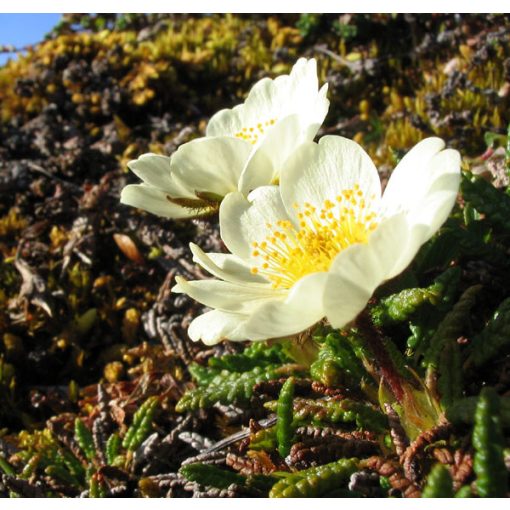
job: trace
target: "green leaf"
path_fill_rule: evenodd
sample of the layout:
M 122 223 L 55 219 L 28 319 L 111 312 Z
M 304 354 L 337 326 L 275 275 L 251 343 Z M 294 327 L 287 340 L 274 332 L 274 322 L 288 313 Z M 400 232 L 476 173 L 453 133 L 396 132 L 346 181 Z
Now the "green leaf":
M 278 451 L 280 456 L 284 458 L 289 455 L 292 444 L 292 439 L 294 430 L 292 425 L 293 419 L 294 377 L 289 377 L 282 387 L 279 395 L 276 412 L 277 416 L 276 434 L 278 445 Z
M 472 497 L 471 486 L 467 485 L 460 488 L 457 492 L 454 497 L 457 498 L 468 498 Z
M 122 442 L 122 446 L 130 451 L 135 451 L 148 436 L 152 428 L 152 423 L 156 409 L 158 405 L 159 401 L 158 397 L 152 396 L 147 399 L 134 414 L 132 424 L 128 429 Z
M 425 304 L 429 304 L 443 308 L 451 301 L 452 295 L 458 284 L 461 272 L 460 268 L 454 267 L 448 269 L 437 278 L 430 287 L 405 289 L 400 292 L 381 299 L 379 303 L 369 310 L 375 325 L 379 327 L 397 322 L 402 322 L 409 319 L 417 310 Z
M 510 196 L 495 187 L 490 183 L 480 177 L 464 175 L 461 184 L 461 190 L 465 200 L 473 205 L 479 212 L 484 214 L 490 223 L 495 227 L 507 233 L 510 233 Z
M 75 424 L 75 438 L 88 460 L 93 461 L 95 458 L 95 448 L 92 435 L 90 431 L 80 419 L 76 417 Z
M 346 383 L 351 387 L 355 387 L 359 385 L 362 380 L 367 378 L 368 374 L 354 352 L 353 347 L 346 336 L 342 336 L 339 332 L 332 332 L 321 338 L 317 337 L 315 339 L 320 346 L 316 361 L 310 366 L 310 374 L 312 378 L 321 382 L 327 386 L 333 386 Z
M 208 384 L 186 392 L 176 405 L 176 411 L 180 412 L 202 408 L 210 407 L 218 402 L 224 404 L 239 403 L 248 402 L 253 393 L 253 387 L 260 382 L 268 381 L 276 379 L 282 374 L 289 371 L 294 374 L 299 371 L 301 367 L 294 365 L 269 365 L 265 367 L 256 367 L 249 371 L 243 372 L 231 372 L 224 370 L 217 374 Z
M 445 344 L 442 350 L 439 358 L 438 377 L 438 389 L 441 396 L 441 406 L 446 409 L 462 396 L 463 383 L 462 366 L 460 347 L 454 339 L 445 340 Z
M 115 459 L 118 455 L 121 444 L 121 441 L 118 433 L 114 433 L 107 439 L 105 450 L 107 463 L 110 465 L 114 464 Z
M 0 455 L 0 468 L 6 475 L 13 476 L 16 474 L 14 469 L 3 456 Z
M 453 481 L 449 470 L 444 466 L 440 464 L 436 464 L 433 468 L 427 478 L 425 486 L 422 493 L 422 498 L 451 498 L 454 496 L 453 487 Z
M 188 480 L 198 483 L 206 487 L 214 487 L 220 489 L 227 489 L 231 484 L 240 485 L 244 485 L 246 482 L 246 477 L 237 473 L 221 469 L 213 465 L 209 464 L 194 463 L 183 466 L 178 472 Z
M 255 342 L 250 345 L 240 354 L 228 354 L 218 358 L 214 357 L 209 358 L 208 363 L 209 367 L 221 370 L 227 370 L 231 372 L 246 372 L 258 366 L 263 367 L 280 363 L 286 363 L 291 361 L 285 354 L 281 344 L 276 344 L 270 347 L 266 342 Z
M 375 408 L 367 404 L 349 399 L 337 400 L 329 398 L 318 399 L 294 398 L 293 405 L 293 418 L 296 425 L 303 425 L 310 424 L 318 426 L 322 426 L 339 423 L 353 423 L 361 429 L 368 430 L 372 430 L 376 432 L 386 432 L 388 426 L 386 416 Z M 274 401 L 265 403 L 265 407 L 271 411 L 275 412 L 277 408 L 277 402 Z
M 489 131 L 484 133 L 484 141 L 488 148 L 492 148 L 496 144 L 500 146 L 505 146 L 507 142 L 507 136 L 502 134 Z
M 465 364 L 465 368 L 477 368 L 503 353 L 506 349 L 510 348 L 510 298 L 506 298 L 500 305 L 482 332 L 474 337 L 469 348 L 469 355 Z
M 503 453 L 505 442 L 503 435 L 501 421 L 501 404 L 499 395 L 493 388 L 487 387 L 482 390 L 476 407 L 475 418 L 475 426 L 473 432 L 473 444 L 475 451 L 473 468 L 477 476 L 476 485 L 479 497 L 505 497 L 508 491 L 507 474 Z
M 475 420 L 475 412 L 480 399 L 480 397 L 474 396 L 459 399 L 447 408 L 446 415 L 449 421 L 455 425 L 473 424 Z M 510 428 L 510 397 L 500 397 L 500 411 L 501 425 L 506 428 Z
M 342 459 L 336 462 L 317 467 L 313 467 L 305 470 L 290 474 L 275 484 L 269 493 L 269 497 L 274 498 L 308 498 L 319 497 L 343 486 L 346 486 L 350 477 L 358 468 L 358 459 Z
M 452 310 L 448 313 L 440 324 L 430 341 L 430 345 L 425 354 L 424 361 L 425 365 L 431 368 L 437 368 L 440 354 L 445 345 L 449 342 L 454 341 L 465 331 L 466 323 L 471 309 L 475 303 L 476 296 L 481 289 L 481 285 L 476 285 L 466 289 L 459 300 L 455 305 Z

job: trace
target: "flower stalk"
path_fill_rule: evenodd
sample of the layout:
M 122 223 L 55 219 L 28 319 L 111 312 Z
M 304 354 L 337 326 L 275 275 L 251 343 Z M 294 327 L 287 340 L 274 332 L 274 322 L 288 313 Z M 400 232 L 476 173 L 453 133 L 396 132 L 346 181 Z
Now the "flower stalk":
M 398 370 L 395 366 L 383 343 L 382 335 L 378 328 L 374 325 L 368 313 L 365 309 L 356 319 L 356 324 L 363 336 L 367 340 L 369 349 L 372 353 L 380 371 L 381 379 L 379 382 L 386 382 L 397 401 L 401 404 L 403 404 L 405 393 L 403 387 L 404 381 Z
M 380 403 L 383 408 L 388 403 L 394 407 L 400 419 L 401 423 L 409 438 L 413 440 L 425 431 L 437 425 L 442 420 L 442 413 L 439 401 L 427 388 L 416 374 L 416 381 L 411 381 L 406 378 L 394 363 L 384 343 L 381 331 L 374 325 L 368 312 L 364 310 L 356 319 L 356 325 L 367 343 L 368 348 L 373 356 L 373 360 L 366 359 L 366 363 L 373 365 L 374 359 L 381 377 L 378 382 L 380 386 Z M 385 390 L 384 384 L 389 388 L 391 395 Z

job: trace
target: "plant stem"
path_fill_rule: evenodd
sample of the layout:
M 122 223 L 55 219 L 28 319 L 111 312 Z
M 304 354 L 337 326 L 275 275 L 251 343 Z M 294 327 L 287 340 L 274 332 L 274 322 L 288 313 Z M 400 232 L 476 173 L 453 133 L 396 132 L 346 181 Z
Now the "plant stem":
M 369 349 L 371 350 L 380 371 L 381 376 L 387 383 L 398 402 L 402 404 L 404 400 L 405 396 L 402 382 L 402 378 L 390 357 L 386 349 L 383 341 L 381 332 L 376 328 L 367 312 L 363 311 L 356 319 L 356 324 L 362 334 L 367 340 Z

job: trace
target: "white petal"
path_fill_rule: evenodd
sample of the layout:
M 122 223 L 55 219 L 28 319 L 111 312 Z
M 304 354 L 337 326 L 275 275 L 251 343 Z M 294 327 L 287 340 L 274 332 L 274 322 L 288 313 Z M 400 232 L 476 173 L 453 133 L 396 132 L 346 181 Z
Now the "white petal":
M 290 94 L 299 99 L 306 100 L 308 95 L 313 92 L 317 93 L 318 87 L 317 66 L 315 58 L 308 60 L 304 58 L 300 58 L 293 67 L 290 73 L 289 88 Z
M 274 80 L 268 78 L 264 78 L 255 84 L 252 88 L 244 104 L 239 105 L 231 109 L 225 109 L 218 112 L 210 119 L 206 131 L 206 136 L 234 136 L 244 128 L 251 128 L 256 129 L 259 123 L 265 124 L 266 122 L 277 119 L 281 115 L 283 92 L 287 87 L 289 76 L 283 75 Z
M 461 157 L 459 151 L 452 149 L 445 149 L 432 157 L 430 161 L 427 173 L 427 179 L 428 187 L 426 188 L 426 192 L 440 191 L 446 189 L 451 189 L 451 185 L 443 185 L 444 176 L 452 176 L 457 178 L 459 184 L 460 184 L 461 164 Z
M 352 245 L 337 256 L 330 269 L 329 277 L 325 288 L 324 301 L 324 306 L 327 317 L 333 327 L 340 328 L 355 318 L 364 308 L 376 288 L 386 280 L 395 276 L 397 267 L 401 252 L 407 245 L 409 234 L 408 226 L 403 213 L 383 221 L 369 238 L 368 243 Z
M 255 149 L 252 155 L 249 159 L 239 181 L 239 190 L 246 195 L 251 191 L 261 186 L 278 183 L 281 171 L 286 161 L 304 141 L 312 139 L 321 124 L 316 124 L 311 128 L 302 125 L 299 115 L 291 115 L 284 118 L 273 126 L 268 134 Z M 305 139 L 306 132 L 313 133 L 311 138 Z
M 234 341 L 242 341 L 247 339 L 240 325 L 247 320 L 247 316 L 239 314 L 230 313 L 217 310 L 213 310 L 199 316 L 192 321 L 188 329 L 188 336 L 194 341 L 202 340 L 207 345 L 214 345 L 226 339 Z
M 293 68 L 290 77 L 288 88 L 289 89 L 286 93 L 286 103 L 283 109 L 284 114 L 299 113 L 304 120 L 306 124 L 316 124 L 320 127 L 327 113 L 329 106 L 329 100 L 326 98 L 328 87 L 326 83 L 318 92 L 318 86 L 317 67 L 315 59 L 308 60 L 300 59 Z M 310 139 L 316 134 L 315 132 Z
M 328 84 L 325 84 L 320 90 L 314 103 L 310 103 L 307 111 L 300 111 L 299 114 L 303 131 L 302 136 L 303 141 L 312 141 L 315 137 L 322 124 L 323 123 L 328 111 L 330 102 L 327 98 Z
M 290 79 L 288 75 L 281 75 L 274 79 L 269 79 L 265 78 L 261 80 L 253 86 L 244 103 L 244 108 L 238 110 L 242 115 L 243 126 L 254 126 L 259 122 L 278 118 L 282 112 L 282 108 L 288 92 Z
M 275 223 L 279 220 L 284 220 L 288 218 L 287 214 L 282 202 L 278 186 L 266 186 L 255 189 L 246 199 L 241 192 L 229 193 L 221 203 L 219 216 L 221 237 L 230 252 L 242 259 L 249 260 L 253 250 L 252 243 L 265 240 L 271 232 L 266 223 Z
M 263 339 L 284 337 L 296 334 L 314 325 L 326 315 L 323 306 L 323 293 L 329 273 L 312 273 L 299 280 L 291 289 L 286 299 L 267 302 L 260 307 L 254 310 L 252 315 L 243 326 L 244 335 L 251 340 L 263 340 Z
M 293 204 L 303 205 L 307 201 L 319 209 L 327 198 L 334 202 L 336 196 L 343 190 L 352 189 L 357 183 L 368 198 L 372 196 L 376 208 L 380 195 L 380 180 L 376 169 L 368 154 L 356 143 L 340 136 L 323 136 L 318 144 L 312 142 L 304 143 L 286 163 L 281 176 L 280 187 L 283 201 L 289 214 L 294 214 Z
M 181 292 L 185 293 L 197 301 L 209 307 L 235 313 L 250 313 L 264 302 L 270 300 L 279 299 L 286 292 L 273 289 L 270 285 L 262 286 L 258 284 L 241 284 L 215 280 L 209 280 L 187 281 L 181 277 L 177 276 L 176 279 L 177 285 L 172 288 L 172 292 Z
M 197 215 L 197 211 L 192 209 L 182 207 L 170 202 L 167 198 L 168 194 L 162 190 L 143 184 L 138 185 L 129 185 L 123 188 L 120 199 L 121 203 L 142 209 L 156 215 L 168 218 L 172 218 L 176 219 L 194 217 Z
M 193 191 L 206 191 L 223 196 L 232 191 L 236 191 L 241 173 L 252 150 L 252 146 L 247 142 L 236 138 L 226 137 L 212 137 L 210 138 L 200 138 L 184 144 L 172 155 L 170 168 L 174 179 Z
M 289 115 L 297 113 L 305 119 L 305 125 L 312 124 L 321 124 L 326 114 L 329 103 L 325 96 L 327 89 L 318 90 L 318 80 L 315 60 L 299 59 L 291 71 L 290 75 L 282 75 L 273 80 L 265 77 L 253 86 L 244 103 L 232 109 L 222 110 L 213 116 L 209 122 L 206 132 L 207 136 L 233 136 L 244 128 L 256 130 L 259 123 L 263 125 L 269 121 L 277 121 Z
M 392 173 L 382 199 L 382 204 L 385 214 L 389 216 L 402 210 L 409 210 L 419 201 L 424 192 L 429 188 L 430 178 L 436 175 L 431 173 L 430 164 L 432 160 L 444 147 L 444 141 L 438 138 L 427 138 L 419 143 L 408 152 L 400 162 Z
M 238 109 L 242 109 L 245 105 L 238 105 L 232 109 L 222 109 L 212 116 L 208 123 L 206 130 L 206 137 L 225 136 L 234 136 L 241 131 L 243 127 L 249 127 L 244 124 L 241 114 Z
M 245 166 L 238 183 L 238 189 L 243 195 L 247 196 L 251 191 L 256 189 L 261 186 L 265 186 L 273 184 L 275 173 L 274 166 L 271 155 L 266 152 L 262 147 L 261 151 L 257 146 L 253 151 Z
M 242 283 L 258 283 L 267 284 L 267 280 L 259 275 L 251 273 L 250 266 L 234 255 L 219 253 L 205 253 L 196 245 L 191 242 L 190 247 L 193 254 L 193 260 L 214 276 L 227 282 Z
M 189 189 L 183 188 L 172 180 L 170 165 L 170 158 L 165 156 L 149 153 L 140 156 L 138 159 L 128 162 L 128 168 L 147 184 L 168 192 L 174 196 L 193 196 Z
M 416 209 L 414 215 L 408 215 L 410 234 L 407 245 L 400 255 L 400 258 L 394 272 L 398 274 L 409 265 L 423 244 L 430 239 L 433 235 L 447 219 L 452 209 L 456 199 L 456 193 L 445 191 L 431 194 L 427 198 L 427 200 L 422 202 L 420 210 Z
M 330 103 L 327 97 L 328 87 L 327 83 L 322 86 L 316 99 L 315 103 L 312 108 L 312 113 L 310 117 L 311 121 L 317 123 L 321 126 L 328 112 Z M 312 139 L 315 133 L 310 139 Z
M 287 90 L 284 91 L 285 97 L 281 99 L 288 102 L 290 107 L 295 107 L 289 112 L 297 111 L 296 107 L 301 110 L 305 104 L 313 104 L 312 102 L 316 97 L 318 93 L 319 85 L 317 74 L 317 67 L 315 59 L 306 60 L 305 58 L 300 58 L 292 68 L 287 85 Z
M 390 278 L 399 274 L 412 262 L 422 245 L 431 237 L 429 225 L 424 224 L 416 224 L 409 227 L 409 232 L 407 240 L 402 249 L 399 255 L 395 265 L 389 277 Z
M 411 193 L 414 197 L 414 203 L 406 204 L 408 208 L 407 219 L 410 229 L 410 236 L 406 248 L 402 253 L 398 264 L 401 271 L 409 264 L 423 244 L 438 230 L 448 217 L 455 203 L 460 183 L 460 154 L 456 151 L 448 149 L 435 154 L 430 158 L 426 167 L 422 168 L 422 175 L 421 182 L 416 184 L 418 189 Z M 399 204 L 389 204 L 390 207 L 398 208 Z
M 460 183 L 460 174 L 458 175 L 445 175 L 441 180 L 442 189 L 434 192 L 430 192 L 422 198 L 418 204 L 408 213 L 408 222 L 411 224 L 421 224 L 429 226 L 429 237 L 433 235 L 447 219 L 455 203 Z

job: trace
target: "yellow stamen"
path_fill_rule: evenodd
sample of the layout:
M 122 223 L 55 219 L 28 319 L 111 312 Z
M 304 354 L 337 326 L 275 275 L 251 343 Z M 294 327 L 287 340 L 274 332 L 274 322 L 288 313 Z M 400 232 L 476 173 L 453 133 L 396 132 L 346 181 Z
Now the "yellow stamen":
M 259 122 L 254 126 L 243 127 L 240 131 L 234 133 L 234 136 L 247 141 L 253 145 L 258 142 L 259 136 L 263 136 L 267 128 L 273 126 L 276 122 L 277 119 L 273 118 L 264 122 Z
M 336 197 L 336 204 L 327 198 L 319 209 L 306 202 L 301 208 L 295 203 L 300 226 L 295 228 L 289 220 L 278 220 L 275 226 L 266 224 L 270 232 L 265 241 L 251 245 L 258 249 L 252 252 L 254 259 L 260 258 L 254 273 L 263 275 L 271 281 L 273 288 L 289 288 L 305 275 L 316 272 L 328 271 L 335 257 L 348 246 L 360 243 L 366 243 L 370 234 L 378 226 L 378 214 L 370 208 L 370 200 L 365 200 L 363 192 L 357 184 L 353 189 L 345 190 Z

